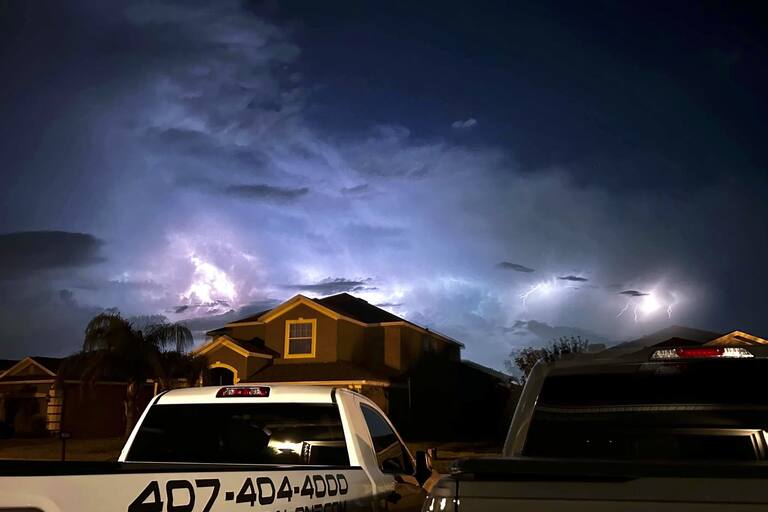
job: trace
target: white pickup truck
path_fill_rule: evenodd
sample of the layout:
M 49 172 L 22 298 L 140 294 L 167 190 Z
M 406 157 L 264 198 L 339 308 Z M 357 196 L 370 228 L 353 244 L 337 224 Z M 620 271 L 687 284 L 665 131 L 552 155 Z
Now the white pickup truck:
M 327 387 L 238 385 L 234 386 L 178 389 L 160 394 L 149 403 L 116 463 L 90 463 L 27 461 L 3 461 L 0 465 L 0 512 L 216 512 L 223 511 L 294 512 L 318 512 L 367 510 L 420 511 L 426 493 L 421 485 L 431 474 L 425 454 L 417 453 L 417 463 L 390 422 L 373 402 L 352 391 Z
M 535 366 L 526 384 L 509 430 L 502 457 L 460 460 L 452 466 L 451 475 L 440 480 L 432 489 L 423 512 L 573 512 L 578 511 L 601 512 L 747 512 L 768 510 L 768 395 L 766 391 L 768 360 L 764 347 L 674 346 L 645 350 L 627 357 L 586 356 L 582 359 Z

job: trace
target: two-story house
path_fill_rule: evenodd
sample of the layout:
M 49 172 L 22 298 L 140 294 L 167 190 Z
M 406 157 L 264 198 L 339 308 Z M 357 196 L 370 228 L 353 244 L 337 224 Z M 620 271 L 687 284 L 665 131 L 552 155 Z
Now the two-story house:
M 438 408 L 447 416 L 463 401 L 480 405 L 489 393 L 499 393 L 502 408 L 509 394 L 509 379 L 504 375 L 472 363 L 462 362 L 460 354 L 463 344 L 447 336 L 406 320 L 347 293 L 321 298 L 310 298 L 298 295 L 272 309 L 230 323 L 207 333 L 210 340 L 195 351 L 208 360 L 208 384 L 224 384 L 242 382 L 322 384 L 349 387 L 370 397 L 402 425 L 407 418 L 414 422 L 417 414 L 432 417 Z

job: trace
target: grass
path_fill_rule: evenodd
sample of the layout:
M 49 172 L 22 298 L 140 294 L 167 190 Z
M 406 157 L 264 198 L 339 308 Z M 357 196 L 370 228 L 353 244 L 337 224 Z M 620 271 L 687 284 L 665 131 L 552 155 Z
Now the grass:
M 57 438 L 16 438 L 0 440 L 0 459 L 54 460 L 61 460 L 61 440 Z M 105 461 L 116 460 L 123 446 L 123 438 L 103 438 L 101 439 L 69 439 L 66 443 L 66 460 L 93 461 Z

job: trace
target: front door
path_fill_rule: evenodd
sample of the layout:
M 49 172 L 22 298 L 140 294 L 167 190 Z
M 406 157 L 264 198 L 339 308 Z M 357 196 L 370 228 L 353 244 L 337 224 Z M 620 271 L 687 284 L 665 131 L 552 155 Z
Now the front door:
M 210 385 L 219 385 L 221 386 L 234 384 L 234 372 L 227 368 L 219 367 L 209 368 L 208 374 L 209 380 Z

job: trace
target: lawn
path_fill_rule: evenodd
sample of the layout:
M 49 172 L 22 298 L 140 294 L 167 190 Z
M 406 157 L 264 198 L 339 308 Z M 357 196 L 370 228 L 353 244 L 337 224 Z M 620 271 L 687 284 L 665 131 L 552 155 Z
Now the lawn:
M 61 442 L 58 438 L 0 439 L 0 459 L 26 459 L 49 460 L 61 460 Z M 66 460 L 97 461 L 103 461 L 116 460 L 122 448 L 123 438 L 104 438 L 102 439 L 68 439 L 66 445 Z

